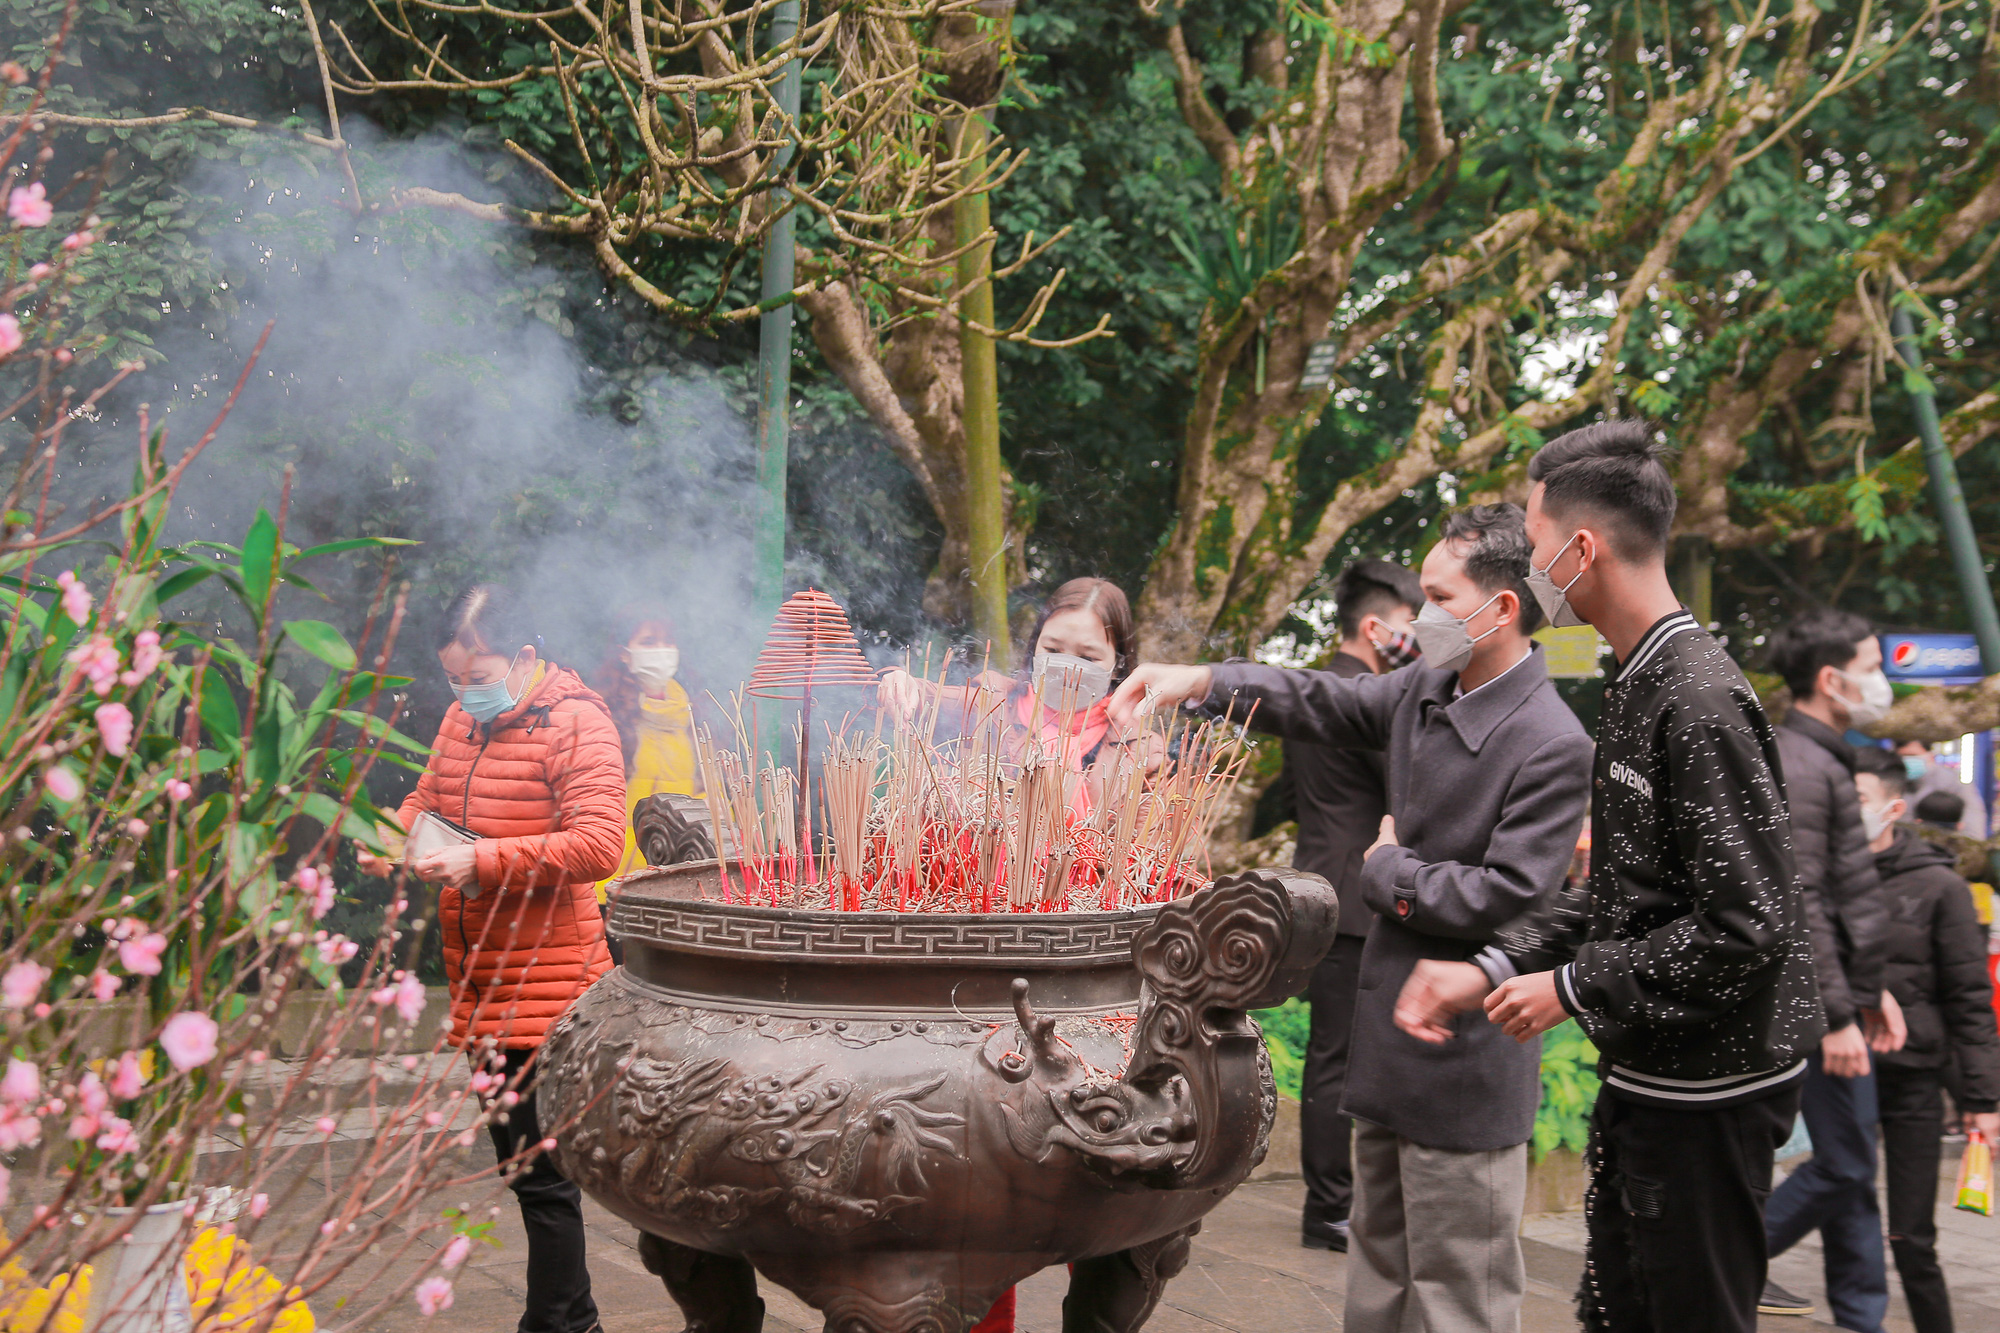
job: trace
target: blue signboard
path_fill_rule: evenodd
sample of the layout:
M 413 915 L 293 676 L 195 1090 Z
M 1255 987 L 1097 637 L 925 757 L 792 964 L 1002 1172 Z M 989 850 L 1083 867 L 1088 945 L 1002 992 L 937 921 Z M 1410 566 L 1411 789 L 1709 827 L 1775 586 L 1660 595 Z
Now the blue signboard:
M 1980 650 L 1973 635 L 1944 633 L 1893 633 L 1880 635 L 1885 674 L 1892 680 L 1918 684 L 1975 684 L 1983 678 Z

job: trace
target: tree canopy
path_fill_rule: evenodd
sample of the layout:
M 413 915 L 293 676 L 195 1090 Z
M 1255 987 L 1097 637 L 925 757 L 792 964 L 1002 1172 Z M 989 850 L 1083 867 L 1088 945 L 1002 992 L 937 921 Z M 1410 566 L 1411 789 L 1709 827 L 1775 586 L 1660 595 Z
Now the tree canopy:
M 1903 376 L 1885 355 L 1890 303 L 1911 303 L 1989 561 L 2000 552 L 2000 415 L 1991 327 L 2000 239 L 2000 56 L 1990 12 L 1967 5 L 1536 4 L 1515 0 L 1143 4 L 1133 0 L 1023 0 L 995 120 L 1008 157 L 989 182 L 1001 256 L 1061 238 L 999 285 L 1002 310 L 1039 312 L 1038 331 L 1001 347 L 1003 425 L 1025 594 L 1076 572 L 1108 573 L 1137 592 L 1149 651 L 1178 654 L 1254 647 L 1274 633 L 1319 634 L 1305 610 L 1352 554 L 1420 555 L 1439 511 L 1473 497 L 1522 497 L 1524 458 L 1547 434 L 1607 412 L 1656 420 L 1680 446 L 1683 595 L 1709 603 L 1742 654 L 1801 603 L 1837 602 L 1889 623 L 1953 629 L 1963 622 L 1922 486 Z M 702 144 L 646 150 L 628 99 L 579 97 L 593 73 L 499 8 L 438 7 L 401 34 L 363 3 L 318 5 L 343 132 L 334 133 L 305 12 L 235 0 L 83 8 L 50 99 L 75 166 L 113 147 L 121 165 L 100 202 L 121 298 L 93 315 L 107 356 L 153 346 L 175 320 L 226 322 L 251 271 L 221 239 L 246 206 L 215 183 L 233 171 L 298 190 L 286 235 L 321 248 L 350 184 L 330 138 L 353 144 L 358 233 L 481 250 L 518 286 L 467 293 L 468 306 L 544 321 L 607 375 L 591 400 L 607 422 L 640 421 L 638 388 L 663 374 L 708 375 L 741 406 L 750 346 L 742 323 L 757 233 L 619 235 L 575 183 Z M 909 482 L 795 491 L 795 548 L 878 588 L 883 628 L 914 633 L 912 596 L 884 565 L 948 566 L 963 523 L 951 494 L 963 447 L 949 334 L 956 314 L 932 220 L 958 181 L 948 142 L 917 126 L 903 248 L 869 269 L 834 266 L 801 300 L 812 336 L 799 364 L 801 389 L 846 457 L 895 457 Z M 913 5 L 897 12 L 901 102 L 919 121 L 949 100 L 949 16 Z M 814 87 L 834 88 L 849 11 L 807 6 Z M 33 0 L 7 20 L 24 64 L 63 5 Z M 718 158 L 734 134 L 772 134 L 768 118 L 701 105 Z M 410 77 L 439 41 L 480 61 L 453 79 Z M 575 489 L 528 487 L 555 514 L 581 502 Z M 728 80 L 690 47 L 687 77 Z M 818 245 L 835 255 L 837 224 L 817 212 Z M 735 59 L 754 63 L 758 35 L 745 30 Z M 1093 327 L 1113 336 L 1053 347 Z

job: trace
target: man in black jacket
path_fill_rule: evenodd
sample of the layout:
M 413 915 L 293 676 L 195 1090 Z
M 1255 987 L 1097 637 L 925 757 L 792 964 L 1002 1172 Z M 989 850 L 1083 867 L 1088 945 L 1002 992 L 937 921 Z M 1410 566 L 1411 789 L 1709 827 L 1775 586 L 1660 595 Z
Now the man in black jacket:
M 1574 1015 L 1601 1051 L 1604 1084 L 1591 1123 L 1586 1270 L 1577 1298 L 1585 1328 L 1643 1333 L 1750 1333 L 1767 1272 L 1761 1200 L 1769 1190 L 1775 1150 L 1789 1134 L 1809 1051 L 1824 1033 L 1803 899 L 1796 879 L 1771 727 L 1741 671 L 1674 597 L 1663 563 L 1676 497 L 1650 423 L 1610 420 L 1551 440 L 1532 460 L 1528 528 L 1535 544 L 1533 590 L 1555 625 L 1594 624 L 1619 660 L 1605 687 L 1592 780 L 1593 855 L 1588 882 L 1509 931 L 1474 963 L 1424 962 L 1410 976 L 1395 1019 L 1410 1034 L 1438 1043 L 1464 1039 L 1454 1016 L 1484 1003 L 1489 1020 L 1524 1042 Z
M 1894 1001 L 1880 999 L 1884 941 L 1889 923 L 1854 788 L 1854 752 L 1842 733 L 1880 719 L 1892 698 L 1878 642 L 1866 620 L 1846 612 L 1824 608 L 1807 613 L 1772 637 L 1768 661 L 1792 691 L 1793 704 L 1777 735 L 1798 871 L 1811 924 L 1817 974 L 1828 1031 L 1812 1058 L 1802 1093 L 1802 1109 L 1814 1149 L 1811 1159 L 1789 1175 L 1766 1205 L 1766 1232 L 1771 1255 L 1782 1253 L 1815 1229 L 1821 1233 L 1826 1286 L 1837 1326 L 1863 1333 L 1880 1333 L 1889 1298 L 1880 1213 L 1876 1193 L 1876 1091 L 1862 1022 L 1883 1030 L 1885 1043 L 1898 1044 L 1901 1021 Z M 1769 1282 L 1759 1308 L 1770 1314 L 1808 1314 L 1812 1304 Z
M 1948 1078 L 1966 1130 L 1979 1130 L 1991 1141 L 2000 1128 L 2000 1026 L 1996 1026 L 1987 967 L 1987 933 L 1976 914 L 1968 885 L 1956 872 L 1952 853 L 1897 824 L 1906 816 L 1910 783 L 1900 757 L 1876 748 L 1859 752 L 1855 781 L 1890 920 L 1885 942 L 1884 985 L 1901 1007 L 1908 1038 L 1899 1050 L 1888 1050 L 1878 1035 L 1876 1068 L 1887 1191 L 1889 1239 L 1917 1333 L 1952 1333 L 1949 1293 L 1936 1254 L 1935 1212 L 1943 1125 L 1941 1088 Z
M 1125 725 L 1149 690 L 1158 703 L 1256 704 L 1253 724 L 1292 739 L 1386 753 L 1389 814 L 1362 860 L 1362 897 L 1377 917 L 1364 951 L 1343 1110 L 1355 1117 L 1354 1196 L 1345 1318 L 1347 1333 L 1516 1333 L 1525 1275 L 1518 1234 L 1526 1180 L 1526 1149 L 1540 1092 L 1539 1042 L 1519 1046 L 1485 1023 L 1468 1020 L 1456 1046 L 1442 1052 L 1397 1030 L 1391 1015 L 1399 986 L 1420 959 L 1470 959 L 1506 925 L 1560 890 L 1582 821 L 1590 761 L 1589 739 L 1548 678 L 1542 650 L 1527 637 L 1540 617 L 1525 586 L 1528 549 L 1519 508 L 1494 504 L 1453 513 L 1423 565 L 1425 604 L 1414 627 L 1425 662 L 1391 674 L 1350 677 L 1245 664 L 1202 666 L 1141 665 L 1121 687 L 1109 707 L 1114 725 Z
M 1340 915 L 1337 939 L 1312 974 L 1309 990 L 1310 1033 L 1304 1061 L 1301 1108 L 1301 1165 L 1307 1192 L 1300 1229 L 1306 1247 L 1346 1252 L 1353 1190 L 1351 1152 L 1352 1120 L 1340 1113 L 1364 942 L 1374 918 L 1363 899 L 1360 874 L 1363 853 L 1373 842 L 1386 809 L 1385 771 L 1382 753 L 1286 740 L 1284 778 L 1290 785 L 1299 829 L 1293 865 L 1324 877 L 1340 895 Z M 1339 677 L 1377 675 L 1415 663 L 1419 655 L 1410 627 L 1425 599 L 1415 573 L 1380 559 L 1350 564 L 1333 586 L 1340 642 L 1326 670 Z

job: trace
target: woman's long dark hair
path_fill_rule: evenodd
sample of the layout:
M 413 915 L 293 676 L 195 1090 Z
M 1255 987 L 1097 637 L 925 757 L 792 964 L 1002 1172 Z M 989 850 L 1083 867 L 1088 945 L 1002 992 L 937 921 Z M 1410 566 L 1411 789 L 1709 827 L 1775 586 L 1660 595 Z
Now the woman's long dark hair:
M 1134 619 L 1127 596 L 1116 584 L 1102 578 L 1080 577 L 1064 582 L 1050 596 L 1023 647 L 1023 669 L 1032 670 L 1036 646 L 1048 621 L 1056 615 L 1071 611 L 1088 611 L 1098 619 L 1114 649 L 1115 659 L 1112 674 L 1114 687 L 1128 675 L 1136 663 L 1136 632 Z

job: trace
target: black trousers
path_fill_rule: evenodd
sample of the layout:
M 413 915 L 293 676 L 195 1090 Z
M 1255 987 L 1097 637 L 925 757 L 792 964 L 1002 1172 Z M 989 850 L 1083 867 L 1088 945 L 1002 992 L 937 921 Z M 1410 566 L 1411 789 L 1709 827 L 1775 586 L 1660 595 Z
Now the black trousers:
M 517 1197 L 527 1237 L 526 1302 L 517 1333 L 594 1333 L 600 1326 L 585 1260 L 586 1241 L 579 1189 L 559 1172 L 548 1154 L 538 1154 L 526 1169 L 509 1169 L 503 1164 L 542 1139 L 531 1078 L 519 1091 L 522 1099 L 506 1113 L 506 1123 L 491 1122 L 488 1129 L 508 1184 Z M 525 1050 L 506 1050 L 504 1070 L 511 1084 L 533 1053 Z
M 1880 1134 L 1885 1162 L 1888 1238 L 1917 1333 L 1952 1333 L 1954 1326 L 1946 1281 L 1936 1254 L 1936 1200 L 1942 1154 L 1943 1111 L 1941 1070 L 1901 1068 L 1876 1063 Z
M 1353 1200 L 1352 1119 L 1338 1114 L 1348 1064 L 1361 958 L 1366 937 L 1340 934 L 1313 973 L 1309 984 L 1310 1028 L 1302 1078 L 1301 1127 L 1301 1165 L 1307 1193 L 1302 1219 L 1307 1226 L 1348 1220 Z
M 1812 1156 L 1778 1187 L 1766 1209 L 1767 1245 L 1771 1254 L 1783 1253 L 1815 1229 L 1821 1236 L 1828 1301 L 1836 1326 L 1862 1333 L 1881 1333 L 1889 1302 L 1887 1260 L 1882 1239 L 1883 1225 L 1876 1192 L 1877 1158 L 1877 1099 L 1874 1073 L 1848 1079 L 1825 1074 L 1820 1052 L 1814 1051 L 1803 1087 L 1801 1108 L 1812 1143 Z
M 1788 1138 L 1800 1098 L 1796 1081 L 1776 1095 L 1735 1106 L 1711 1109 L 1667 1109 L 1625 1101 L 1608 1091 L 1599 1097 L 1592 1119 L 1587 1155 L 1592 1180 L 1586 1196 L 1587 1262 L 1577 1295 L 1580 1321 L 1591 1333 L 1754 1333 L 1767 1262 L 1763 1206 L 1771 1191 L 1775 1151 Z

